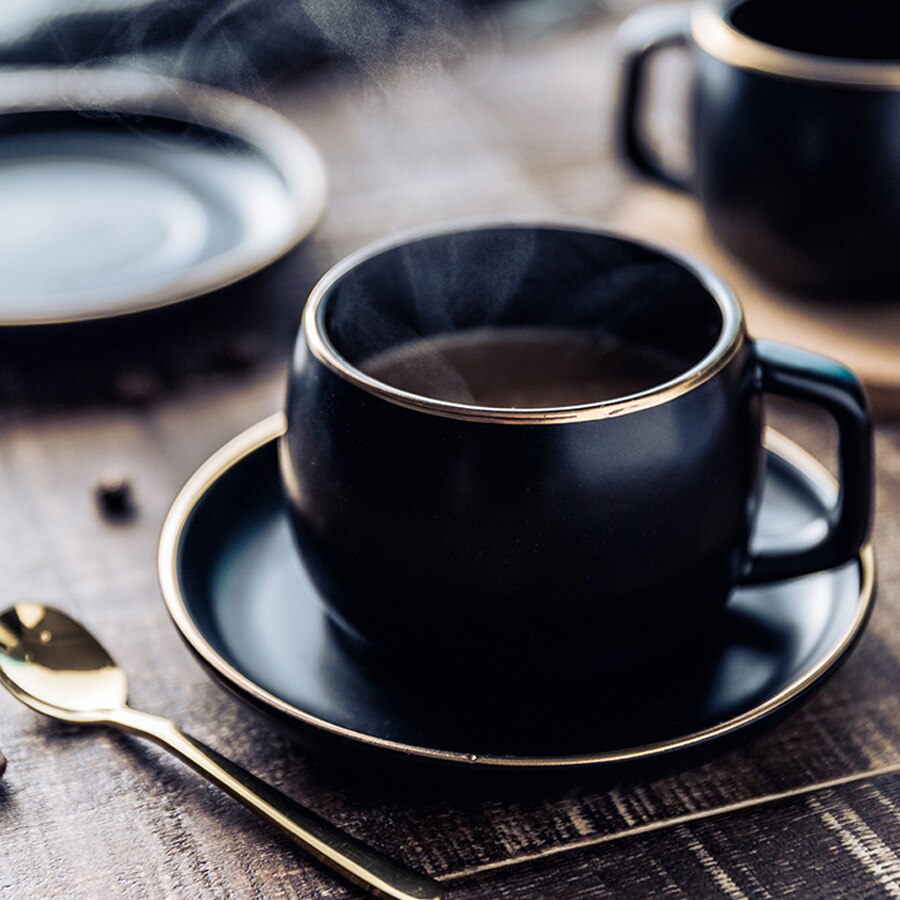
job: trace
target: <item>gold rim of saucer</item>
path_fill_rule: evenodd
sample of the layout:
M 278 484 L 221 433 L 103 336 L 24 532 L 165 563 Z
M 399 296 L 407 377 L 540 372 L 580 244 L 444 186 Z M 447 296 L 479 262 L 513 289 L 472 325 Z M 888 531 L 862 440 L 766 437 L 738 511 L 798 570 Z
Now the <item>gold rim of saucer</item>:
M 675 399 L 708 381 L 730 362 L 746 338 L 743 310 L 734 292 L 711 268 L 678 250 L 626 234 L 604 229 L 582 220 L 516 218 L 469 219 L 415 229 L 365 246 L 331 268 L 312 289 L 303 314 L 300 334 L 314 357 L 329 370 L 355 386 L 390 403 L 427 414 L 467 421 L 511 425 L 543 425 L 611 418 L 654 407 Z M 326 300 L 337 282 L 364 261 L 411 242 L 477 230 L 525 228 L 580 232 L 638 245 L 671 260 L 691 273 L 701 284 L 718 307 L 722 318 L 721 331 L 713 346 L 700 361 L 670 381 L 630 396 L 575 406 L 525 409 L 490 407 L 441 400 L 399 389 L 369 376 L 344 358 L 333 345 L 322 327 Z
M 697 45 L 709 55 L 729 65 L 762 73 L 786 78 L 853 88 L 880 89 L 900 89 L 900 64 L 873 60 L 866 61 L 816 55 L 774 46 L 753 38 L 736 28 L 727 17 L 734 3 L 724 5 L 707 0 L 701 0 L 691 10 L 691 34 Z
M 474 755 L 456 751 L 447 751 L 389 740 L 337 725 L 299 709 L 254 683 L 223 658 L 209 643 L 193 621 L 180 585 L 178 560 L 184 528 L 195 506 L 219 478 L 253 452 L 281 437 L 286 427 L 286 417 L 278 412 L 246 430 L 213 454 L 190 478 L 175 499 L 163 525 L 158 552 L 158 572 L 162 593 L 171 619 L 190 647 L 210 668 L 255 701 L 303 725 L 365 745 L 422 758 L 500 768 L 558 768 L 637 761 L 688 748 L 731 734 L 776 712 L 817 683 L 841 660 L 863 629 L 874 600 L 875 564 L 872 546 L 867 544 L 859 553 L 860 587 L 855 617 L 840 639 L 818 663 L 776 694 L 754 708 L 714 726 L 678 738 L 622 750 L 559 757 Z M 819 461 L 792 441 L 773 429 L 766 429 L 764 443 L 768 449 L 803 472 L 817 487 L 836 492 L 837 482 Z
M 309 137 L 281 114 L 244 96 L 198 83 L 153 74 L 108 68 L 89 69 L 27 69 L 6 74 L 0 86 L 0 116 L 34 112 L 75 111 L 87 114 L 147 114 L 217 130 L 239 138 L 261 153 L 277 170 L 291 203 L 292 219 L 281 232 L 256 248 L 242 243 L 185 271 L 176 281 L 142 292 L 139 297 L 117 305 L 83 308 L 73 312 L 48 311 L 45 315 L 0 318 L 0 327 L 30 327 L 105 320 L 151 311 L 219 291 L 263 270 L 291 251 L 310 235 L 324 212 L 328 190 L 328 179 L 324 161 Z

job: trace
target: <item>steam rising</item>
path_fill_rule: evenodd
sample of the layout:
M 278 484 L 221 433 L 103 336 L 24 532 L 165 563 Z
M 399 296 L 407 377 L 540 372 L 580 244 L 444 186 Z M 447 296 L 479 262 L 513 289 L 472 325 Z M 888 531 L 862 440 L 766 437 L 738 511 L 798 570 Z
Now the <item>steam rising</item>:
M 164 74 L 207 82 L 252 94 L 262 93 L 265 82 L 325 62 L 338 62 L 366 78 L 380 79 L 399 62 L 437 71 L 460 63 L 470 51 L 476 31 L 465 0 L 436 3 L 431 0 L 266 0 L 143 0 L 83 0 L 61 4 L 56 0 L 19 0 L 5 5 L 0 20 L 0 62 L 76 65 L 104 63 L 154 70 Z
M 331 344 L 350 362 L 378 380 L 414 394 L 489 407 L 541 408 L 586 404 L 633 395 L 671 381 L 703 358 L 715 344 L 724 326 L 721 311 L 700 280 L 682 265 L 646 247 L 588 231 L 508 226 L 446 233 L 402 244 L 362 261 L 326 294 L 324 323 Z

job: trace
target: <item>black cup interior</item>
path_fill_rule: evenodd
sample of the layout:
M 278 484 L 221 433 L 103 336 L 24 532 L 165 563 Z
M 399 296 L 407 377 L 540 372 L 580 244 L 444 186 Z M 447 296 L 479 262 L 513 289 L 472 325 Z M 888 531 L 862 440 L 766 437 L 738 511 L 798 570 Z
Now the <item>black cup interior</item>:
M 707 357 L 723 330 L 723 314 L 715 297 L 692 270 L 658 251 L 630 241 L 590 231 L 545 227 L 511 226 L 449 233 L 422 238 L 386 250 L 360 262 L 331 285 L 318 310 L 318 325 L 338 354 L 357 369 L 375 355 L 414 340 L 468 329 L 518 327 L 576 328 L 676 357 L 685 372 Z
M 894 0 L 746 0 L 732 7 L 728 17 L 735 28 L 754 39 L 787 50 L 828 57 L 874 61 L 897 61 L 900 57 L 900 4 Z

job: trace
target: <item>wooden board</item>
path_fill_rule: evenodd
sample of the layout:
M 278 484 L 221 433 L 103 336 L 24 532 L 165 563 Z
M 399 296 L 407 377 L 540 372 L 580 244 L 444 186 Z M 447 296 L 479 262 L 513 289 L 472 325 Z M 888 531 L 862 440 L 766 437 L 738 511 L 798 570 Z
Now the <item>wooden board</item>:
M 632 234 L 669 245 L 689 253 L 710 266 L 731 284 L 744 306 L 751 335 L 786 342 L 833 357 L 855 370 L 865 384 L 877 415 L 884 417 L 900 417 L 900 286 L 897 303 L 826 300 L 796 296 L 762 281 L 716 243 L 706 226 L 702 211 L 693 198 L 667 190 L 637 184 L 622 199 L 612 218 L 613 225 Z
M 603 140 L 614 97 L 615 67 L 607 24 L 472 59 L 459 71 L 379 72 L 362 86 L 313 83 L 285 85 L 271 98 L 316 138 L 331 168 L 333 195 L 325 221 L 305 251 L 299 272 L 285 277 L 278 316 L 255 296 L 238 319 L 186 325 L 166 353 L 120 353 L 129 390 L 88 395 L 117 374 L 109 354 L 94 353 L 93 379 L 60 409 L 34 371 L 0 363 L 0 556 L 3 603 L 31 596 L 61 607 L 85 621 L 128 671 L 134 706 L 172 717 L 193 734 L 359 837 L 446 882 L 449 900 L 642 898 L 899 896 L 900 888 L 900 777 L 884 773 L 900 766 L 900 428 L 886 423 L 878 431 L 878 603 L 857 651 L 811 702 L 767 732 L 748 736 L 703 760 L 680 760 L 665 768 L 515 785 L 424 783 L 414 774 L 403 783 L 311 754 L 214 685 L 183 645 L 168 619 L 157 585 L 155 552 L 163 516 L 183 481 L 219 445 L 281 406 L 291 333 L 310 285 L 327 266 L 363 243 L 406 227 L 457 216 L 528 213 L 608 222 L 631 187 Z M 51 724 L 4 695 L 0 697 L 0 744 L 10 763 L 0 786 L 0 899 L 203 898 L 270 900 L 362 897 L 176 762 L 130 737 Z M 131 479 L 140 513 L 130 522 L 110 523 L 98 516 L 93 494 L 98 477 L 113 468 Z M 834 449 L 814 422 L 774 404 L 774 425 L 825 459 Z M 224 371 L 217 357 L 252 330 L 259 339 Z M 730 814 L 686 825 L 684 815 L 724 809 Z

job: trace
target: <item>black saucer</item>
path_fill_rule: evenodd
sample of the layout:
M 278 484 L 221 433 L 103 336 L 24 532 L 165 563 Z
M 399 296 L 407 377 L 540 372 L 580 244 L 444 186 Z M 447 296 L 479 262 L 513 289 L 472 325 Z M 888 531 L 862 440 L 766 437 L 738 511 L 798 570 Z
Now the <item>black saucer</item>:
M 275 112 L 240 96 L 196 84 L 121 70 L 83 69 L 9 73 L 0 96 L 0 186 L 6 199 L 0 215 L 0 326 L 5 328 L 93 321 L 152 310 L 219 291 L 267 267 L 296 246 L 311 231 L 324 209 L 327 182 L 323 164 L 310 139 Z
M 327 620 L 294 547 L 279 488 L 275 441 L 285 424 L 277 414 L 234 439 L 199 469 L 177 498 L 164 526 L 160 547 L 160 578 L 170 614 L 187 643 L 218 680 L 245 700 L 308 734 L 311 730 L 390 751 L 469 764 L 542 767 L 620 762 L 671 753 L 735 732 L 789 706 L 831 674 L 862 631 L 874 600 L 874 562 L 871 548 L 843 567 L 788 582 L 737 590 L 729 602 L 721 643 L 691 661 L 599 678 L 517 696 L 483 685 L 476 695 L 427 687 L 415 672 L 389 674 L 348 654 Z M 836 491 L 828 473 L 813 459 L 779 434 L 769 432 L 767 476 L 756 538 L 759 547 L 807 544 L 819 538 Z

